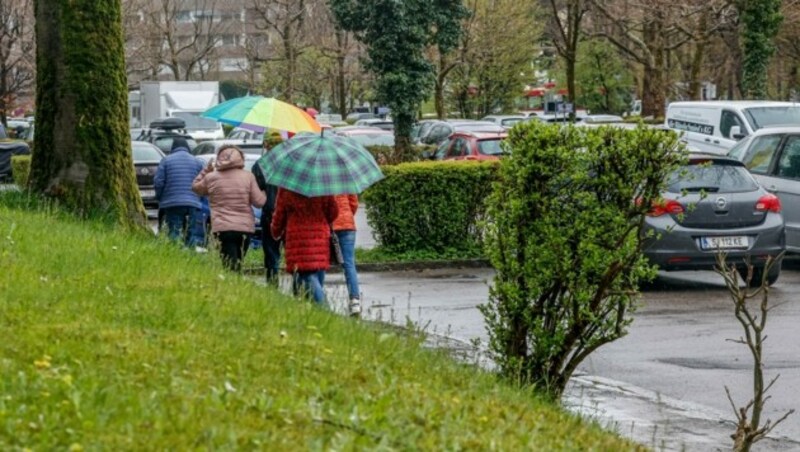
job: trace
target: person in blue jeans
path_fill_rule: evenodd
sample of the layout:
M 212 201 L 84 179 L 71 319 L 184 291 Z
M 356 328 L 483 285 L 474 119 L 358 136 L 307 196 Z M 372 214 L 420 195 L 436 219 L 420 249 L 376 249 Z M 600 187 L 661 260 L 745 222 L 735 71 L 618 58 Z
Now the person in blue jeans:
M 193 222 L 201 205 L 200 199 L 192 190 L 192 183 L 194 179 L 203 169 L 203 163 L 190 153 L 188 143 L 183 137 L 176 137 L 173 142 L 171 153 L 160 162 L 154 178 L 154 186 L 160 210 L 163 214 L 163 220 L 167 227 L 169 238 L 180 242 L 186 246 L 194 246 L 192 230 Z
M 338 216 L 331 226 L 339 241 L 343 259 L 342 265 L 346 281 L 349 300 L 348 308 L 350 316 L 355 317 L 361 317 L 361 296 L 357 272 L 355 264 L 355 246 L 356 234 L 355 215 L 358 208 L 358 196 L 352 195 L 339 195 L 335 196 L 338 209 Z

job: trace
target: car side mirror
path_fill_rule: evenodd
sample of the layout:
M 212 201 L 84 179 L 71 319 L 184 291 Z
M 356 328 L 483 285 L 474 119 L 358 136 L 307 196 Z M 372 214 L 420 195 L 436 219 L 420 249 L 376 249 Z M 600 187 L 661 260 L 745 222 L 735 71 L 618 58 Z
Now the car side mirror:
M 747 135 L 742 134 L 740 126 L 732 126 L 729 132 L 729 138 L 737 141 L 745 137 Z

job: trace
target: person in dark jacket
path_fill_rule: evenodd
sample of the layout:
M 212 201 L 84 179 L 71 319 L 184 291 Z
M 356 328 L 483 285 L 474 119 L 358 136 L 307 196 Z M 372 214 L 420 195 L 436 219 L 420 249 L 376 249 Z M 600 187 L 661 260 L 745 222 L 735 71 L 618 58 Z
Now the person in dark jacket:
M 309 197 L 281 188 L 278 192 L 275 211 L 271 223 L 271 232 L 274 239 L 284 238 L 285 248 L 286 271 L 293 276 L 293 290 L 296 296 L 304 292 L 317 303 L 323 306 L 327 304 L 323 286 L 326 272 L 330 265 L 330 243 L 331 223 L 338 217 L 338 207 L 334 196 Z
M 267 200 L 262 208 L 260 222 L 262 228 L 261 235 L 261 242 L 264 255 L 264 264 L 266 272 L 266 280 L 268 284 L 277 285 L 278 281 L 280 258 L 281 260 L 281 241 L 273 239 L 270 229 L 270 227 L 277 198 L 278 186 L 267 184 L 265 180 L 265 176 L 259 164 L 255 164 L 252 168 L 253 174 L 260 189 L 265 193 Z M 282 139 L 279 133 L 274 132 L 265 138 L 263 143 L 265 155 L 272 148 L 281 143 Z
M 188 142 L 183 137 L 176 137 L 173 142 L 171 152 L 159 164 L 154 180 L 154 186 L 160 209 L 163 213 L 164 221 L 168 229 L 168 236 L 174 240 L 179 240 L 187 246 L 193 245 L 191 230 L 192 222 L 201 206 L 200 198 L 192 190 L 192 183 L 195 178 L 203 169 L 202 161 L 190 154 Z

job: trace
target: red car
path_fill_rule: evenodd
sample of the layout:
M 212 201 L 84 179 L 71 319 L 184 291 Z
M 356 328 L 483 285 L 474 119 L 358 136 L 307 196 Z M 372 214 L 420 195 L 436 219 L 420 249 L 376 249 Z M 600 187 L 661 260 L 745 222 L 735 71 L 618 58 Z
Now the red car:
M 504 153 L 501 143 L 508 135 L 504 132 L 455 132 L 446 141 L 439 146 L 434 156 L 435 160 L 498 160 Z

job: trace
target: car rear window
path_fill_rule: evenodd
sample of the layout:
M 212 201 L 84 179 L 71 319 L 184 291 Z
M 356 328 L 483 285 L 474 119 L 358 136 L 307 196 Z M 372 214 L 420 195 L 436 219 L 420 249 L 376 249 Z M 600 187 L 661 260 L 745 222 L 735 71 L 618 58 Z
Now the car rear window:
M 263 151 L 263 148 L 261 144 L 241 144 L 236 146 L 241 149 L 245 154 L 256 155 L 261 155 Z
M 725 162 L 709 160 L 709 161 L 697 161 L 683 167 L 672 174 L 668 180 L 668 192 L 675 193 L 692 192 L 696 193 L 702 191 L 710 193 L 722 192 L 726 193 L 735 192 L 747 192 L 756 190 L 758 185 L 746 168 L 737 162 Z
M 155 148 L 153 146 L 146 143 L 133 143 L 132 149 L 133 151 L 133 158 L 134 162 L 145 161 L 160 161 L 162 158 L 162 154 Z
M 488 140 L 482 140 L 478 141 L 478 149 L 480 154 L 485 155 L 490 155 L 495 156 L 503 154 L 503 150 L 501 146 L 502 139 L 492 139 Z
M 352 139 L 357 142 L 363 146 L 394 146 L 394 134 L 363 134 L 349 135 L 348 137 Z
M 174 136 L 162 136 L 155 138 L 153 143 L 158 147 L 166 154 L 170 153 L 173 144 Z M 193 138 L 189 137 L 185 137 L 186 140 L 190 148 L 190 151 L 194 149 L 197 145 L 197 142 Z

